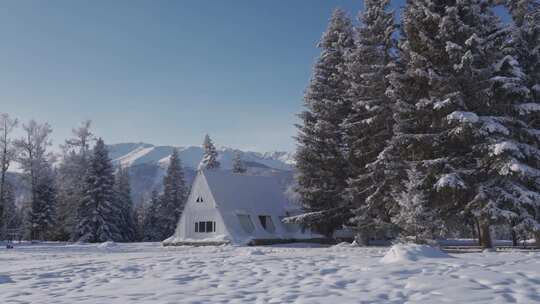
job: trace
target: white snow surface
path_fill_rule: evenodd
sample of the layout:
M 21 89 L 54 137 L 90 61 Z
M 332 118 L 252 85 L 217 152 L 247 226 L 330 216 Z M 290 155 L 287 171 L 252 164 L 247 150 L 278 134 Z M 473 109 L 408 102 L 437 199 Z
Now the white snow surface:
M 408 244 L 396 244 L 391 247 L 381 260 L 381 263 L 387 264 L 394 263 L 414 262 L 422 259 L 431 258 L 450 258 L 450 256 L 442 251 L 438 248 L 426 245 Z
M 157 243 L 119 244 L 113 248 L 102 249 L 97 245 L 84 244 L 72 245 L 49 244 L 17 245 L 12 250 L 0 249 L 0 291 L 3 303 L 63 304 L 128 303 L 367 303 L 540 303 L 540 253 L 512 252 L 461 254 L 448 257 L 428 258 L 417 257 L 416 261 L 385 264 L 379 262 L 389 249 L 388 247 L 368 248 L 345 246 L 322 247 L 317 245 L 299 244 L 268 247 L 239 247 L 229 246 L 207 247 L 162 247 Z

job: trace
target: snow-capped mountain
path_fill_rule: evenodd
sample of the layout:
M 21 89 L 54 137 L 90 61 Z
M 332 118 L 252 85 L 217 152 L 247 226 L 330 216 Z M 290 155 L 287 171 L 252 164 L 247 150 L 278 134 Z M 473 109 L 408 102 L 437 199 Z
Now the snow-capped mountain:
M 130 170 L 132 194 L 135 202 L 137 204 L 144 200 L 148 199 L 152 190 L 161 190 L 163 177 L 168 166 L 170 156 L 175 148 L 179 150 L 179 155 L 182 161 L 186 182 L 190 185 L 195 175 L 199 163 L 203 155 L 203 151 L 202 147 L 196 146 L 182 147 L 164 146 L 156 146 L 145 143 L 121 143 L 108 146 L 109 151 L 109 155 L 115 165 L 120 166 L 128 167 Z M 292 171 L 294 164 L 294 157 L 293 153 L 285 152 L 271 152 L 263 153 L 246 151 L 242 151 L 230 148 L 223 147 L 218 149 L 219 154 L 218 159 L 220 161 L 222 169 L 231 169 L 234 153 L 238 151 L 242 159 L 250 170 L 273 170 Z
M 155 164 L 166 168 L 170 156 L 175 147 L 170 146 L 156 146 L 145 143 L 122 143 L 108 146 L 110 156 L 115 165 L 119 165 L 129 167 L 144 164 Z M 248 165 L 257 167 L 266 167 L 274 169 L 291 171 L 294 164 L 293 154 L 288 152 L 271 152 L 263 153 L 244 151 L 224 147 L 218 148 L 219 160 L 223 169 L 228 169 L 232 168 L 232 160 L 235 152 L 239 152 L 241 157 Z M 184 166 L 190 168 L 196 168 L 202 158 L 203 152 L 202 147 L 196 146 L 190 146 L 188 147 L 176 147 L 179 151 L 179 154 Z

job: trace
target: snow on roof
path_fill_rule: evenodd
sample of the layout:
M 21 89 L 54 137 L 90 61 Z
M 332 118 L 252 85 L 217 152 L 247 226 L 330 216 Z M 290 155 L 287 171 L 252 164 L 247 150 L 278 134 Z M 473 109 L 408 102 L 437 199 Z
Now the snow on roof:
M 217 205 L 232 210 L 239 212 L 274 215 L 284 215 L 286 211 L 296 209 L 293 202 L 286 196 L 287 187 L 291 181 L 291 174 L 287 172 L 273 172 L 272 174 L 262 175 L 237 174 L 228 170 L 203 170 L 204 176 L 210 188 Z

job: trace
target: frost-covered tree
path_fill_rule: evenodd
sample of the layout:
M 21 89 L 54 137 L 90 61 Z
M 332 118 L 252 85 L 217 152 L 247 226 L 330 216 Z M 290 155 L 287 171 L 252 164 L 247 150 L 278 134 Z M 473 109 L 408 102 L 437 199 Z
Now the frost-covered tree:
M 52 168 L 49 167 L 38 180 L 35 191 L 34 198 L 31 203 L 31 208 L 27 216 L 27 223 L 30 238 L 33 239 L 43 240 L 53 238 L 53 229 L 56 223 L 56 191 L 54 181 L 54 174 Z
M 84 196 L 85 181 L 83 177 L 85 176 L 88 169 L 91 156 L 90 146 L 94 138 L 91 129 L 91 121 L 84 121 L 80 126 L 72 130 L 72 137 L 66 140 L 62 148 L 62 152 L 61 161 L 58 167 L 57 172 L 56 182 L 58 190 L 58 197 L 57 220 L 56 235 L 59 240 L 75 240 L 77 236 L 76 230 L 77 222 L 77 211 Z
M 113 166 L 109 158 L 107 149 L 101 137 L 95 145 L 88 169 L 85 178 L 84 196 L 78 210 L 78 219 L 77 232 L 78 240 L 88 242 L 102 242 L 111 240 L 118 241 L 122 239 L 118 225 L 121 213 L 116 207 L 115 200 Z
M 532 145 L 535 149 L 540 147 L 540 91 L 540 3 L 536 0 L 498 0 L 494 4 L 505 4 L 508 8 L 514 22 L 510 26 L 510 38 L 502 41 L 504 57 L 496 66 L 497 74 L 494 83 L 499 92 L 497 96 L 507 99 L 506 103 L 509 107 L 513 107 L 519 114 L 518 122 L 513 122 L 514 127 L 506 126 L 510 135 L 518 141 L 525 141 L 527 145 Z M 515 190 L 504 199 L 508 204 L 508 198 L 518 196 L 525 207 L 512 202 L 513 212 L 505 214 L 506 220 L 513 229 L 512 235 L 524 235 L 532 233 L 536 234 L 536 239 L 540 244 L 540 236 L 538 224 L 540 220 L 540 210 L 534 205 L 537 185 L 530 176 L 524 181 L 522 172 L 521 182 L 527 185 L 524 189 L 520 189 L 519 193 Z M 513 156 L 509 149 L 509 145 L 504 144 L 506 151 L 498 153 L 496 159 L 500 161 L 509 157 L 518 157 L 520 163 L 524 162 L 533 169 L 537 169 L 535 157 L 530 155 L 531 151 L 530 146 L 526 152 L 520 151 L 524 148 L 523 144 L 517 146 Z M 528 95 L 521 90 L 520 94 L 515 93 L 523 84 L 529 90 Z M 515 180 L 515 172 L 513 177 L 504 180 Z M 493 147 L 502 147 L 498 144 L 493 144 Z M 513 120 L 505 120 L 508 124 Z M 524 131 L 524 123 L 528 124 Z
M 51 163 L 54 161 L 54 155 L 47 150 L 52 144 L 49 136 L 53 131 L 48 123 L 41 124 L 31 119 L 27 124 L 23 124 L 23 130 L 24 136 L 14 141 L 14 145 L 17 150 L 17 160 L 21 167 L 26 181 L 30 190 L 30 208 L 27 225 L 29 237 L 42 239 L 49 233 L 48 229 L 52 228 L 52 222 L 54 215 L 53 182 Z
M 403 17 L 403 39 L 400 44 L 401 56 L 400 60 L 401 68 L 390 77 L 392 86 L 391 95 L 396 102 L 396 127 L 389 149 L 395 156 L 425 169 L 426 186 L 424 192 L 431 205 L 444 220 L 445 224 L 440 230 L 450 230 L 449 222 L 463 216 L 473 216 L 480 227 L 481 242 L 484 247 L 491 247 L 490 226 L 502 216 L 498 206 L 485 199 L 486 187 L 489 183 L 482 174 L 485 169 L 483 161 L 486 143 L 497 141 L 500 129 L 496 129 L 503 119 L 501 109 L 505 107 L 494 99 L 494 85 L 497 81 L 494 68 L 501 59 L 497 45 L 507 36 L 485 2 L 478 0 L 458 1 L 427 1 L 408 1 Z
M 220 163 L 218 160 L 218 153 L 215 147 L 213 142 L 208 134 L 207 134 L 204 139 L 203 146 L 204 152 L 203 157 L 199 165 L 199 170 L 204 169 L 217 169 L 220 167 Z
M 137 229 L 131 194 L 130 182 L 129 169 L 125 168 L 119 168 L 116 174 L 115 189 L 115 199 L 116 209 L 118 209 L 120 213 L 118 226 L 122 240 L 125 242 L 132 242 L 136 240 L 137 236 Z
M 298 133 L 296 139 L 298 144 L 296 158 L 298 191 L 306 214 L 296 219 L 301 223 L 327 235 L 331 235 L 334 230 L 342 226 L 351 217 L 349 203 L 344 199 L 343 195 L 348 175 L 345 147 L 342 124 L 350 112 L 350 103 L 346 96 L 349 86 L 346 63 L 346 55 L 354 46 L 352 23 L 343 10 L 335 10 L 318 46 L 321 50 L 321 55 L 315 64 L 310 83 L 304 98 L 304 105 L 305 109 L 299 116 L 302 122 L 297 125 Z
M 482 206 L 474 211 L 483 213 L 493 221 L 503 221 L 510 223 L 516 233 L 531 232 L 540 237 L 540 184 L 538 180 L 540 173 L 540 157 L 539 142 L 535 135 L 539 131 L 528 124 L 521 114 L 525 110 L 539 106 L 526 101 L 531 92 L 527 87 L 524 73 L 518 61 L 512 56 L 494 52 L 494 59 L 499 60 L 492 66 L 490 82 L 490 106 L 480 118 L 484 128 L 489 130 L 490 136 L 485 136 L 478 148 L 478 152 L 482 155 L 478 177 L 479 182 L 479 190 L 475 198 L 471 203 L 473 207 Z M 492 47 L 497 50 L 498 42 Z
M 347 192 L 353 206 L 355 215 L 353 221 L 357 226 L 361 235 L 366 239 L 375 231 L 386 231 L 390 225 L 390 215 L 396 203 L 390 187 L 393 176 L 384 157 L 380 157 L 392 135 L 393 120 L 392 113 L 392 100 L 386 96 L 386 91 L 389 85 L 387 78 L 391 71 L 395 60 L 393 53 L 395 42 L 392 36 L 396 28 L 393 12 L 387 11 L 391 1 L 365 0 L 364 5 L 364 11 L 359 15 L 360 23 L 356 33 L 355 48 L 348 53 L 346 59 L 347 69 L 350 85 L 347 92 L 347 96 L 351 104 L 351 110 L 343 125 L 348 152 L 348 162 L 351 170 L 347 188 Z
M 143 221 L 142 227 L 143 241 L 163 241 L 162 235 L 159 230 L 158 223 L 158 216 L 157 214 L 160 201 L 158 192 L 155 189 L 152 193 L 150 201 L 144 208 L 144 212 Z
M 23 218 L 20 209 L 16 207 L 15 200 L 15 195 L 13 185 L 7 180 L 5 185 L 4 202 L 4 210 L 2 222 L 2 226 L 0 226 L 0 237 L 10 237 L 5 233 L 9 230 L 21 230 L 23 223 Z
M 233 158 L 233 172 L 236 173 L 245 173 L 247 170 L 245 164 L 241 158 L 241 156 L 239 152 L 237 151 L 235 151 Z
M 405 184 L 404 190 L 396 199 L 400 209 L 400 213 L 394 219 L 395 223 L 400 227 L 400 237 L 405 241 L 412 241 L 421 244 L 429 243 L 435 239 L 439 228 L 441 224 L 437 213 L 437 209 L 430 207 L 430 203 L 427 198 L 426 191 L 422 190 L 425 185 L 425 175 L 413 164 L 407 171 L 407 180 Z
M 503 43 L 505 49 L 504 51 L 506 55 L 512 55 L 520 64 L 522 68 L 527 87 L 531 90 L 531 94 L 530 98 L 534 101 L 540 100 L 540 5 L 539 0 L 498 0 L 494 4 L 505 4 L 508 8 L 513 20 L 509 26 L 510 38 Z
M 6 113 L 0 113 L 0 227 L 2 227 L 4 218 L 3 213 L 5 208 L 7 208 L 6 192 L 7 184 L 6 175 L 12 161 L 15 160 L 16 154 L 15 148 L 13 144 L 11 136 L 14 129 L 17 125 L 17 120 L 11 117 Z
M 171 155 L 168 170 L 163 180 L 164 190 L 163 195 L 160 197 L 159 204 L 157 211 L 157 224 L 159 228 L 161 241 L 173 235 L 175 231 L 183 209 L 187 193 L 182 164 L 177 150 L 175 149 Z M 208 164 L 212 164 L 211 160 Z

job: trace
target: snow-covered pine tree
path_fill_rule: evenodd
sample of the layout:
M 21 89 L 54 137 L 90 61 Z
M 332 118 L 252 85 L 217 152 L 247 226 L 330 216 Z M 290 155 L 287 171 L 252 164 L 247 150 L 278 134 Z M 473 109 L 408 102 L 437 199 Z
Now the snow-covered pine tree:
M 438 36 L 446 40 L 445 46 L 446 56 L 452 67 L 444 81 L 457 89 L 458 104 L 442 119 L 441 136 L 435 137 L 434 154 L 441 156 L 437 160 L 423 163 L 435 168 L 443 164 L 442 170 L 428 173 L 427 178 L 433 180 L 435 192 L 430 199 L 445 218 L 456 211 L 473 216 L 477 223 L 482 247 L 492 247 L 491 228 L 493 224 L 518 220 L 530 230 L 540 226 L 533 219 L 532 210 L 538 210 L 538 186 L 531 182 L 537 178 L 539 154 L 532 137 L 527 135 L 532 132 L 520 117 L 519 110 L 526 104 L 529 91 L 525 85 L 521 68 L 515 58 L 502 52 L 501 47 L 509 37 L 508 32 L 484 1 L 466 1 L 457 3 L 455 7 L 446 6 L 440 26 L 441 32 Z M 447 108 L 449 99 L 434 104 L 433 108 Z M 440 70 L 428 70 L 428 75 L 441 76 Z
M 531 92 L 530 99 L 534 102 L 539 103 L 540 97 L 540 3 L 538 0 L 502 0 L 496 3 L 505 2 L 513 18 L 513 24 L 510 24 L 511 38 L 504 42 L 505 50 L 505 54 L 513 56 L 520 64 L 522 68 L 527 86 Z M 537 122 L 537 128 L 540 123 Z
M 84 188 L 85 182 L 84 177 L 88 169 L 91 155 L 90 150 L 91 141 L 95 140 L 91 131 L 91 121 L 84 121 L 80 126 L 72 130 L 72 137 L 66 140 L 62 148 L 62 152 L 61 161 L 58 167 L 56 177 L 58 205 L 57 210 L 57 224 L 55 230 L 56 237 L 60 240 L 76 240 L 77 236 L 77 211 L 84 196 Z
M 358 228 L 360 237 L 357 241 L 362 239 L 366 240 L 377 231 L 386 232 L 391 225 L 390 213 L 396 204 L 390 187 L 392 176 L 386 165 L 379 156 L 385 148 L 392 135 L 393 120 L 392 113 L 392 100 L 385 95 L 386 91 L 389 85 L 387 78 L 395 61 L 393 54 L 395 42 L 392 36 L 396 28 L 394 21 L 394 13 L 387 10 L 390 4 L 390 0 L 365 0 L 364 5 L 364 10 L 359 17 L 360 24 L 356 32 L 355 48 L 347 54 L 347 72 L 350 82 L 347 96 L 351 104 L 351 111 L 343 124 L 346 142 L 349 154 L 348 159 L 351 177 L 348 182 L 347 192 L 354 209 L 355 216 L 352 220 Z
M 412 164 L 424 174 L 429 176 L 424 187 L 418 190 L 424 199 L 433 203 L 436 195 L 434 183 L 446 174 L 453 174 L 456 181 L 460 181 L 471 164 L 466 161 L 471 147 L 459 141 L 460 135 L 451 136 L 451 128 L 445 123 L 445 117 L 454 111 L 465 108 L 463 99 L 468 97 L 462 95 L 459 72 L 454 70 L 455 60 L 447 53 L 450 47 L 458 48 L 465 44 L 465 39 L 476 30 L 462 21 L 473 22 L 466 19 L 474 16 L 474 10 L 467 1 L 459 5 L 435 0 L 433 1 L 408 1 L 402 17 L 402 39 L 399 44 L 400 60 L 398 67 L 389 77 L 391 84 L 389 94 L 395 102 L 396 120 L 394 135 L 385 153 L 387 157 L 391 156 L 396 160 Z M 438 205 L 451 204 L 454 202 L 442 200 Z M 400 189 L 401 184 L 393 184 L 394 189 Z M 459 184 L 447 184 L 447 188 L 451 188 Z M 398 214 L 396 218 L 400 219 L 404 215 Z M 447 198 L 453 199 L 452 195 Z M 437 205 L 432 204 L 431 208 Z
M 390 92 L 396 102 L 396 126 L 389 150 L 396 157 L 417 165 L 426 176 L 425 195 L 430 204 L 444 220 L 443 230 L 452 229 L 451 222 L 463 222 L 462 216 L 474 216 L 480 227 L 482 246 L 491 247 L 490 235 L 485 233 L 492 223 L 492 215 L 498 214 L 498 208 L 480 199 L 484 188 L 480 182 L 482 154 L 478 152 L 482 142 L 489 141 L 497 131 L 487 123 L 495 121 L 489 116 L 493 111 L 490 99 L 492 67 L 497 61 L 492 41 L 501 35 L 495 18 L 484 1 L 474 0 L 452 2 L 433 0 L 420 1 L 408 1 L 403 17 L 403 39 L 400 44 L 402 70 L 395 71 L 390 78 L 392 86 Z
M 241 158 L 240 152 L 236 151 L 234 152 L 233 161 L 233 172 L 236 173 L 240 173 L 238 174 L 244 173 L 247 171 L 246 167 L 242 159 Z
M 351 21 L 343 10 L 335 10 L 318 46 L 321 50 L 321 55 L 315 64 L 310 83 L 304 98 L 305 109 L 299 116 L 302 122 L 297 125 L 298 133 L 296 138 L 298 145 L 296 156 L 298 192 L 301 198 L 305 214 L 292 220 L 326 235 L 331 236 L 334 230 L 339 228 L 351 218 L 350 207 L 344 196 L 348 174 L 342 124 L 350 111 L 350 104 L 346 96 L 349 86 L 349 82 L 346 73 L 346 55 L 354 46 L 353 34 Z
M 18 152 L 17 156 L 17 160 L 21 167 L 26 181 L 30 190 L 30 204 L 29 216 L 25 217 L 28 221 L 26 225 L 28 229 L 28 236 L 31 238 L 42 238 L 51 231 L 44 231 L 51 227 L 54 207 L 46 204 L 53 204 L 55 201 L 50 194 L 50 189 L 45 188 L 54 186 L 53 181 L 51 165 L 54 161 L 54 155 L 47 150 L 51 145 L 50 135 L 53 131 L 48 123 L 40 124 L 33 120 L 26 124 L 23 124 L 23 130 L 24 136 L 18 139 L 13 142 L 14 146 Z
M 12 184 L 8 180 L 5 185 L 4 202 L 4 210 L 2 222 L 2 226 L 0 228 L 0 238 L 6 239 L 6 234 L 7 230 L 16 230 L 21 229 L 23 224 L 22 219 L 21 213 L 19 209 L 15 203 L 15 196 Z
M 167 172 L 163 180 L 164 190 L 162 197 L 161 195 L 159 206 L 157 210 L 157 224 L 159 228 L 160 236 L 160 240 L 163 240 L 173 235 L 175 231 L 183 209 L 187 193 L 183 170 L 181 160 L 178 151 L 175 149 L 172 154 Z M 208 159 L 210 160 L 207 164 L 215 168 L 213 165 L 215 160 Z
M 512 55 L 520 64 L 527 87 L 530 91 L 528 103 L 522 104 L 518 108 L 523 120 L 527 122 L 530 128 L 527 132 L 527 138 L 534 137 L 534 147 L 540 148 L 540 114 L 540 3 L 536 0 L 507 0 L 507 4 L 513 18 L 514 23 L 513 27 L 510 51 L 506 53 Z M 515 230 L 519 230 L 522 225 L 518 224 L 519 220 L 515 219 L 511 221 Z M 536 228 L 536 237 L 537 243 L 540 244 L 540 234 Z M 540 210 L 536 212 L 536 223 L 540 222 Z M 513 231 L 513 235 L 521 233 L 518 231 Z M 528 226 L 534 226 L 532 223 Z
M 143 225 L 142 223 L 143 241 L 159 241 L 163 240 L 160 233 L 158 225 L 158 216 L 157 214 L 160 203 L 158 191 L 152 191 L 150 202 L 145 206 L 144 210 Z
M 27 217 L 27 224 L 30 238 L 34 240 L 39 240 L 54 239 L 53 231 L 56 221 L 56 214 L 55 210 L 56 202 L 56 193 L 53 170 L 49 167 L 44 169 L 42 176 L 38 179 L 35 191 L 34 198 L 31 203 L 31 208 Z
M 107 149 L 103 140 L 99 138 L 94 148 L 89 167 L 85 177 L 85 183 L 84 196 L 78 211 L 78 219 L 79 221 L 77 226 L 78 240 L 88 242 L 120 241 L 121 237 L 118 225 L 121 213 L 115 207 L 114 183 L 113 166 L 109 158 Z
M 218 169 L 220 166 L 220 162 L 216 159 L 218 159 L 218 153 L 209 135 L 207 134 L 204 139 L 203 146 L 204 152 L 203 157 L 199 165 L 199 170 L 204 169 Z
M 429 242 L 435 239 L 435 234 L 440 224 L 439 218 L 436 214 L 437 210 L 429 207 L 429 201 L 427 200 L 426 191 L 422 189 L 425 185 L 425 174 L 421 172 L 413 163 L 407 171 L 407 180 L 404 187 L 404 191 L 395 198 L 399 205 L 400 213 L 394 219 L 395 223 L 401 228 L 399 237 L 406 242 L 411 241 L 420 244 L 431 243 Z
M 512 226 L 515 232 L 519 234 L 525 232 L 535 234 L 540 240 L 540 185 L 537 180 L 540 175 L 540 158 L 539 141 L 537 137 L 538 131 L 523 113 L 540 110 L 538 104 L 529 100 L 531 92 L 527 85 L 527 77 L 517 59 L 519 54 L 500 50 L 500 45 L 504 45 L 508 38 L 508 33 L 496 18 L 491 18 L 494 30 L 491 35 L 485 37 L 477 47 L 482 49 L 486 53 L 482 59 L 495 63 L 490 66 L 490 87 L 486 93 L 488 105 L 480 114 L 479 120 L 483 123 L 483 128 L 492 135 L 484 136 L 482 142 L 477 147 L 478 153 L 483 156 L 480 163 L 479 188 L 478 194 L 471 203 L 476 212 L 480 212 L 493 221 L 504 221 Z
M 121 167 L 118 170 L 116 174 L 115 187 L 115 201 L 116 207 L 120 212 L 120 221 L 118 225 L 123 242 L 132 242 L 136 240 L 137 234 L 137 229 L 131 194 L 129 170 L 130 169 Z
M 134 213 L 134 217 L 136 229 L 136 237 L 135 241 L 143 241 L 144 239 L 144 221 L 146 214 L 146 203 L 143 197 L 138 204 L 135 204 Z
M 6 113 L 0 113 L 0 227 L 3 227 L 3 221 L 5 218 L 3 215 L 5 207 L 7 208 L 6 192 L 7 184 L 6 175 L 11 163 L 16 157 L 16 152 L 13 146 L 11 135 L 18 122 L 16 119 L 12 118 Z

